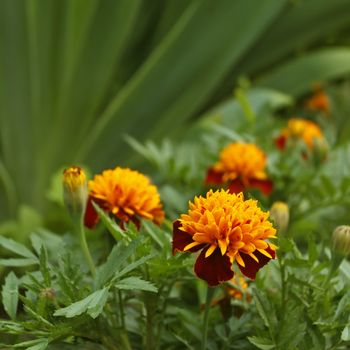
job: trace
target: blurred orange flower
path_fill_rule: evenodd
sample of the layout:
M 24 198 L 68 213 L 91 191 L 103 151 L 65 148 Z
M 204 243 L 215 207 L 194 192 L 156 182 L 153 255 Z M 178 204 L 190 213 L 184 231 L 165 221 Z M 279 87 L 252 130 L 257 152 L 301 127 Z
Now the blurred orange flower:
M 251 279 L 255 279 L 257 271 L 275 257 L 276 246 L 266 240 L 270 238 L 275 238 L 276 231 L 268 220 L 269 213 L 261 210 L 258 206 L 257 201 L 250 199 L 245 201 L 242 193 L 236 195 L 222 189 L 215 192 L 211 190 L 204 196 L 195 197 L 194 202 L 190 202 L 188 214 L 182 214 L 180 218 L 173 223 L 173 254 L 177 251 L 186 252 L 194 252 L 201 251 L 195 263 L 195 272 L 198 277 L 206 281 L 211 286 L 233 279 L 232 264 L 235 260 L 243 275 Z
M 288 122 L 287 127 L 281 130 L 280 136 L 276 139 L 276 144 L 278 148 L 283 149 L 286 147 L 286 143 L 288 139 L 295 141 L 302 140 L 306 144 L 309 149 L 313 149 L 315 142 L 323 142 L 324 138 L 321 130 L 317 124 L 309 120 L 300 118 L 291 118 Z
M 91 228 L 95 226 L 98 221 L 98 216 L 92 204 L 92 201 L 99 205 L 103 210 L 114 215 L 122 224 L 130 220 L 139 226 L 139 219 L 144 218 L 152 221 L 160 225 L 164 218 L 164 214 L 156 186 L 152 185 L 148 177 L 136 171 L 131 170 L 127 168 L 116 167 L 115 169 L 103 171 L 101 175 L 96 175 L 92 181 L 89 181 L 89 198 L 85 215 L 85 226 Z
M 227 183 L 231 193 L 238 193 L 250 188 L 258 188 L 267 196 L 272 190 L 272 183 L 269 179 L 265 171 L 266 165 L 266 156 L 264 152 L 254 144 L 244 143 L 232 143 L 225 147 L 220 153 L 219 160 L 215 165 L 208 169 L 207 175 L 205 181 L 206 184 L 222 184 Z
M 330 109 L 330 103 L 329 98 L 325 92 L 321 89 L 317 88 L 314 94 L 309 98 L 305 101 L 305 107 L 310 110 L 315 111 L 319 111 L 324 112 L 329 115 Z
M 244 295 L 246 295 L 247 300 L 250 301 L 251 300 L 251 296 L 248 292 L 247 294 L 248 285 L 247 281 L 243 276 L 239 276 L 235 275 L 234 278 L 229 281 L 229 283 L 226 288 L 226 292 L 231 298 L 242 300 Z

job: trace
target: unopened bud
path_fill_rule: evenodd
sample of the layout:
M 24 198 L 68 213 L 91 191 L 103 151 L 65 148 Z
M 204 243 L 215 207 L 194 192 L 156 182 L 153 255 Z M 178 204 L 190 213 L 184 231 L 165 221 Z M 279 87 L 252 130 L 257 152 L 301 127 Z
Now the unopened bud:
M 52 288 L 44 288 L 46 289 L 42 289 L 40 293 L 40 296 L 45 299 L 53 301 L 55 298 L 55 290 Z
M 314 139 L 313 154 L 314 156 L 320 163 L 326 160 L 328 155 L 329 147 L 327 141 L 324 137 L 319 137 L 321 138 L 316 138 Z
M 82 168 L 75 166 L 69 168 L 64 170 L 63 175 L 63 185 L 64 201 L 68 211 L 71 216 L 73 220 L 80 219 L 83 217 L 85 210 L 88 196 L 87 183 L 85 172 Z
M 270 218 L 272 219 L 280 233 L 285 233 L 288 227 L 289 221 L 289 208 L 287 203 L 279 201 L 275 201 L 277 202 L 274 202 L 270 210 Z
M 333 247 L 333 251 L 339 254 L 346 256 L 350 254 L 350 226 L 346 225 L 342 225 L 337 227 L 336 228 L 333 232 L 332 241 Z

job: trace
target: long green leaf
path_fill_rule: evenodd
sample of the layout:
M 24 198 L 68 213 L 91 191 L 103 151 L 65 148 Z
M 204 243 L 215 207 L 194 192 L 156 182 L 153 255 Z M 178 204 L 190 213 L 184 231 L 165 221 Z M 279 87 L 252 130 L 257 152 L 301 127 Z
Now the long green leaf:
M 258 81 L 258 84 L 264 86 L 297 96 L 309 91 L 312 90 L 313 85 L 322 82 L 342 76 L 350 73 L 350 49 L 344 47 L 342 48 L 335 48 L 325 49 L 310 53 L 279 66 L 268 74 Z

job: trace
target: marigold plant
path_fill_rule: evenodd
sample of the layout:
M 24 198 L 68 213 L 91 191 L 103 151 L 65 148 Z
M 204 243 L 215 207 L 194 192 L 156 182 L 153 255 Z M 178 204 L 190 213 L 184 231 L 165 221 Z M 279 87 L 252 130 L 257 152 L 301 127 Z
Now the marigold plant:
M 235 260 L 243 275 L 251 279 L 255 279 L 257 271 L 275 257 L 276 246 L 266 239 L 276 238 L 276 231 L 268 220 L 269 212 L 264 212 L 259 208 L 256 200 L 245 200 L 242 193 L 236 195 L 224 190 L 210 191 L 204 196 L 195 197 L 194 202 L 190 202 L 188 214 L 182 214 L 180 218 L 173 223 L 173 254 L 177 251 L 186 252 L 200 252 L 195 264 L 195 272 L 198 277 L 206 281 L 211 287 L 233 278 L 232 264 Z
M 272 183 L 268 178 L 266 171 L 266 155 L 259 147 L 254 144 L 246 143 L 232 143 L 227 146 L 221 151 L 218 162 L 213 166 L 208 169 L 207 175 L 205 180 L 206 184 L 228 184 L 228 187 L 231 193 L 238 193 L 250 188 L 257 188 L 267 195 L 272 191 Z
M 314 148 L 316 142 L 320 142 L 322 143 L 324 139 L 323 134 L 319 126 L 315 123 L 309 120 L 300 118 L 291 118 L 288 122 L 287 127 L 281 130 L 280 134 L 276 140 L 276 144 L 278 148 L 283 149 L 286 147 L 286 143 L 289 138 L 293 141 L 297 141 L 302 140 L 310 150 Z
M 113 214 L 122 224 L 131 220 L 138 226 L 140 218 L 144 218 L 152 221 L 157 224 L 161 224 L 164 218 L 164 213 L 157 188 L 150 181 L 148 177 L 136 171 L 126 168 L 116 167 L 115 169 L 103 171 L 102 174 L 96 175 L 92 181 L 89 181 L 89 196 L 88 203 L 85 215 L 85 225 L 90 228 L 94 227 L 98 221 L 98 215 L 91 202 L 94 202 L 107 212 Z

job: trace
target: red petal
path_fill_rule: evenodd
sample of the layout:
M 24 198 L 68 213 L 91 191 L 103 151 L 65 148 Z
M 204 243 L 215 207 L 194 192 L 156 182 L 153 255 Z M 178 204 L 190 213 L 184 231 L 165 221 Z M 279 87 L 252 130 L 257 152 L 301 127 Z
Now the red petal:
M 253 258 L 246 254 L 240 252 L 240 254 L 245 264 L 245 267 L 242 267 L 242 266 L 238 264 L 239 267 L 242 273 L 242 274 L 251 279 L 254 280 L 256 276 L 256 274 L 259 270 L 261 268 L 268 263 L 271 259 L 256 250 L 253 253 L 257 258 L 260 262 L 256 262 Z M 274 259 L 275 257 L 275 252 L 271 248 L 267 248 L 266 250 Z
M 223 183 L 222 178 L 222 173 L 218 172 L 212 167 L 208 169 L 207 174 L 205 181 L 205 184 L 221 184 Z
M 286 143 L 286 136 L 282 135 L 278 137 L 275 141 L 276 146 L 281 150 L 285 149 Z
M 88 197 L 84 218 L 84 224 L 87 228 L 91 229 L 96 225 L 99 220 L 98 214 L 97 213 L 93 206 L 92 201 L 93 200 L 91 196 Z
M 223 257 L 221 254 L 220 249 L 216 249 L 209 257 L 205 258 L 205 253 L 209 247 L 202 250 L 196 261 L 195 266 L 195 272 L 198 277 L 206 281 L 209 286 L 215 286 L 221 283 L 229 280 L 233 278 L 234 274 L 231 268 L 231 263 L 229 257 L 225 255 Z
M 272 192 L 273 188 L 273 182 L 269 180 L 265 180 L 251 179 L 249 182 L 249 187 L 253 188 L 257 188 L 262 191 L 263 194 L 267 196 Z
M 179 220 L 177 220 L 173 222 L 173 234 L 172 249 L 172 253 L 175 254 L 177 250 L 178 251 L 182 251 L 183 252 L 185 247 L 189 244 L 193 242 L 194 242 L 191 235 L 186 232 L 179 229 L 179 228 L 181 224 Z M 199 245 L 194 247 L 187 251 L 191 252 L 195 252 L 203 248 L 205 244 L 201 244 Z
M 228 188 L 230 193 L 239 193 L 244 191 L 245 189 L 246 188 L 241 180 L 241 179 L 238 178 L 229 183 L 229 184 Z

